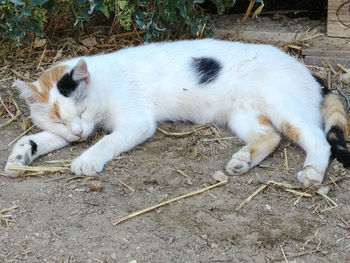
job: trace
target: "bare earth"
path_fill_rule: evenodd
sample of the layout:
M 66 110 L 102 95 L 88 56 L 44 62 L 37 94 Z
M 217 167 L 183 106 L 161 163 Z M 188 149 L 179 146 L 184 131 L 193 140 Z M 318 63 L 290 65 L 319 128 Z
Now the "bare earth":
M 350 262 L 350 211 L 349 206 L 350 172 L 334 161 L 324 182 L 331 189 L 327 194 L 337 206 L 311 189 L 300 188 L 295 175 L 302 165 L 304 154 L 297 146 L 285 140 L 275 152 L 262 163 L 262 167 L 256 167 L 243 176 L 229 177 L 229 182 L 225 185 L 128 220 L 114 227 L 111 222 L 136 211 L 215 183 L 213 176 L 215 171 L 223 170 L 231 155 L 242 146 L 242 142 L 222 128 L 219 135 L 214 127 L 189 135 L 180 137 L 168 136 L 160 132 L 145 143 L 115 159 L 105 167 L 104 172 L 95 177 L 103 184 L 102 192 L 90 191 L 91 178 L 77 177 L 70 172 L 58 173 L 47 173 L 41 176 L 12 178 L 0 176 L 0 210 L 16 205 L 18 208 L 0 214 L 0 262 L 122 262 L 229 262 L 308 262 Z M 91 140 L 55 152 L 36 160 L 32 165 L 48 165 L 45 161 L 71 159 L 78 155 L 91 144 Z M 23 132 L 15 122 L 0 131 L 0 162 L 3 168 L 10 151 L 8 144 Z M 286 187 L 268 186 L 237 212 L 236 208 L 267 180 L 291 183 L 297 192 L 288 192 Z M 167 131 L 188 131 L 193 129 L 193 125 L 167 123 L 160 126 Z M 310 193 L 312 197 L 301 197 L 300 193 Z M 176 171 L 178 169 L 187 174 L 187 178 Z M 122 182 L 133 188 L 134 192 L 125 187 Z

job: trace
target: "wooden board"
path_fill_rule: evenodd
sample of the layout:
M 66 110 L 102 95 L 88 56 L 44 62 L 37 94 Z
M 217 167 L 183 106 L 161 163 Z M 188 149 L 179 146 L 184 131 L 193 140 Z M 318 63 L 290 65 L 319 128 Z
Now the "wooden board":
M 328 6 L 327 29 L 327 34 L 328 36 L 337 37 L 345 37 L 350 38 L 350 1 L 348 0 L 328 0 Z

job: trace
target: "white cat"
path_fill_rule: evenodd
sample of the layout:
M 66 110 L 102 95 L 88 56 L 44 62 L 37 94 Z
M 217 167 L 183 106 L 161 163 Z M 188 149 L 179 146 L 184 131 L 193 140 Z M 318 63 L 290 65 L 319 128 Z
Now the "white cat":
M 102 171 L 105 164 L 121 153 L 129 150 L 151 137 L 155 132 L 157 123 L 168 120 L 175 121 L 189 121 L 197 124 L 212 123 L 228 126 L 233 132 L 248 144 L 233 155 L 226 168 L 228 175 L 241 174 L 258 164 L 274 150 L 281 140 L 280 132 L 301 146 L 307 152 L 302 171 L 298 173 L 298 180 L 307 186 L 321 184 L 328 165 L 332 147 L 332 155 L 348 166 L 350 162 L 349 153 L 344 142 L 344 133 L 347 134 L 347 122 L 344 110 L 339 100 L 325 88 L 322 96 L 320 83 L 312 76 L 304 65 L 276 48 L 268 45 L 259 45 L 204 39 L 150 44 L 126 49 L 108 54 L 76 58 L 59 63 L 42 74 L 39 80 L 32 83 L 17 81 L 14 84 L 30 107 L 31 117 L 34 123 L 44 131 L 39 133 L 25 136 L 18 141 L 9 157 L 5 170 L 9 176 L 18 176 L 20 172 L 10 169 L 12 165 L 26 165 L 39 156 L 65 146 L 74 141 L 84 140 L 93 133 L 97 127 L 101 127 L 110 133 L 71 162 L 71 171 L 78 175 L 93 175 Z

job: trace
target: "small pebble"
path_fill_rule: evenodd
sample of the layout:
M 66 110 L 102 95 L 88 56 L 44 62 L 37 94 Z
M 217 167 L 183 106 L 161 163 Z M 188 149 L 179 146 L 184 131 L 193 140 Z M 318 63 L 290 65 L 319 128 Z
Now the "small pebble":
M 268 204 L 265 204 L 264 209 L 267 211 L 271 211 L 272 207 Z
M 350 72 L 347 72 L 347 73 L 340 75 L 339 80 L 344 83 L 346 84 L 350 84 Z
M 226 175 L 221 171 L 217 171 L 213 174 L 212 178 L 213 176 L 213 179 L 219 182 L 228 181 L 228 176 Z
M 99 181 L 91 181 L 90 184 L 90 190 L 93 191 L 97 192 L 101 192 L 101 191 L 103 187 L 101 182 Z
M 116 253 L 112 253 L 111 256 L 112 259 L 116 259 L 117 257 Z

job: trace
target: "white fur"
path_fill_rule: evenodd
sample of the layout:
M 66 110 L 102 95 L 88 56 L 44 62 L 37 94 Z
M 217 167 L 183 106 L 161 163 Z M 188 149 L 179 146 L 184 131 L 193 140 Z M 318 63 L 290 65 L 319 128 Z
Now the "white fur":
M 122 152 L 126 151 L 143 142 L 154 134 L 157 123 L 167 120 L 178 121 L 189 121 L 199 124 L 215 122 L 220 125 L 227 125 L 241 138 L 248 142 L 250 132 L 264 132 L 264 128 L 255 120 L 258 115 L 265 115 L 277 130 L 285 120 L 299 128 L 301 132 L 299 144 L 307 153 L 304 167 L 315 166 L 319 172 L 315 185 L 321 182 L 328 163 L 330 153 L 329 146 L 321 129 L 322 123 L 320 108 L 322 98 L 319 85 L 304 66 L 295 59 L 269 45 L 256 45 L 206 39 L 152 44 L 124 49 L 114 53 L 89 57 L 77 58 L 62 62 L 61 65 L 68 65 L 71 69 L 86 61 L 88 73 L 87 77 L 83 67 L 76 78 L 86 78 L 84 89 L 85 97 L 82 101 L 76 102 L 59 94 L 56 88 L 51 90 L 49 106 L 57 100 L 60 106 L 60 113 L 66 125 L 54 123 L 45 114 L 45 105 L 30 105 L 32 118 L 38 126 L 69 141 L 84 139 L 92 133 L 97 125 L 111 132 L 72 162 L 71 169 L 75 174 L 93 175 L 102 171 L 104 164 Z M 195 58 L 208 57 L 219 61 L 222 67 L 216 79 L 206 84 L 199 84 L 199 76 L 192 65 Z M 307 171 L 312 171 L 312 179 L 315 170 L 307 169 L 298 178 L 308 186 Z M 41 142 L 39 137 L 35 143 L 51 145 L 51 141 Z M 81 138 L 73 135 L 79 131 L 83 132 Z M 244 171 L 250 168 L 245 164 Z M 83 108 L 86 110 L 80 115 Z

